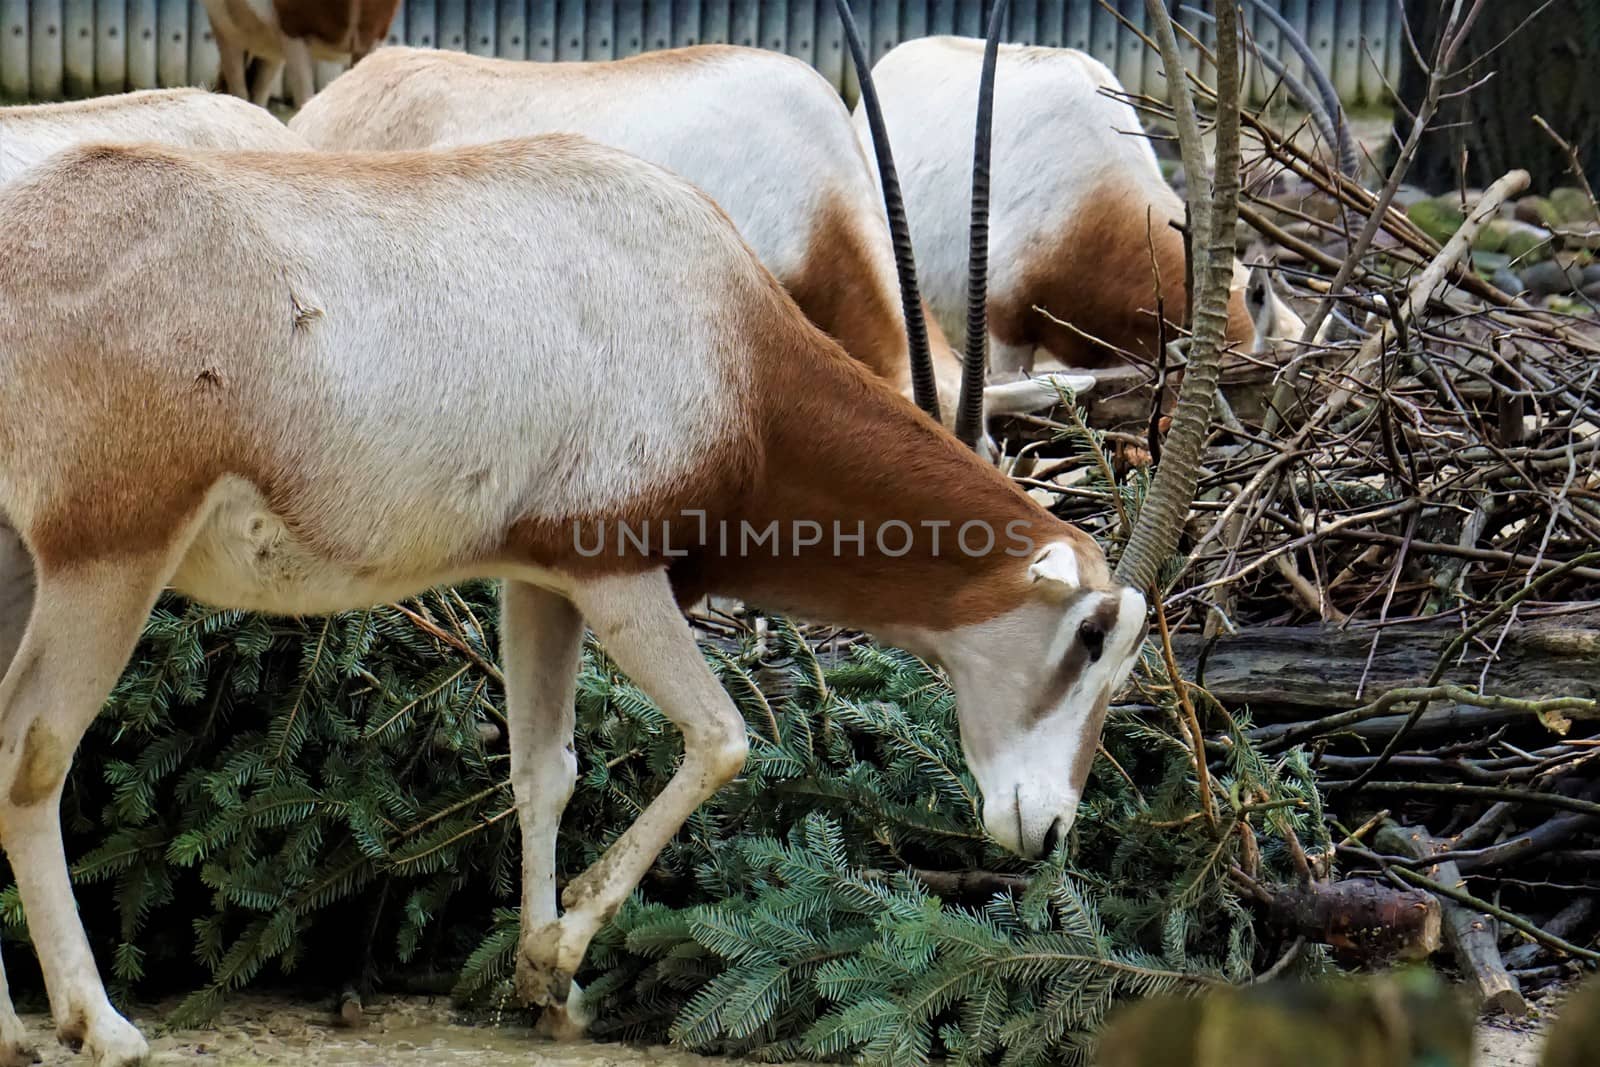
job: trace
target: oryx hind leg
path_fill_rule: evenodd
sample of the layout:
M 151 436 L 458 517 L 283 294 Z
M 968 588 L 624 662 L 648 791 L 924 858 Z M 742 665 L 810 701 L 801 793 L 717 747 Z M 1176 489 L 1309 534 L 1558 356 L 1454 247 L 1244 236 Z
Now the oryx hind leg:
M 0 679 L 4 678 L 20 644 L 32 611 L 35 582 L 31 557 L 16 531 L 0 520 Z M 13 1007 L 4 968 L 0 963 L 0 1067 L 18 1067 L 38 1061 L 37 1053 L 29 1044 L 25 1030 Z
M 744 721 L 702 658 L 688 623 L 680 612 L 664 571 L 606 577 L 583 582 L 572 598 L 612 659 L 650 696 L 683 734 L 685 755 L 680 768 L 656 798 L 600 859 L 567 887 L 561 899 L 566 911 L 555 925 L 523 948 L 529 970 L 541 976 L 554 998 L 564 995 L 593 936 L 624 902 L 659 854 L 696 808 L 742 769 L 747 748 Z
M 249 99 L 260 107 L 267 107 L 270 102 L 273 89 L 278 78 L 285 68 L 285 61 L 281 59 L 272 59 L 264 57 L 255 57 L 253 65 L 254 69 L 250 76 Z M 251 60 L 247 57 L 245 61 L 248 70 L 251 66 Z
M 18 883 L 30 933 L 43 973 L 59 1039 L 71 1046 L 85 1045 L 97 1067 L 126 1067 L 146 1061 L 149 1049 L 138 1031 L 115 1011 L 106 994 L 75 906 L 59 821 L 60 794 L 76 748 L 127 663 L 166 575 L 160 561 L 126 559 L 116 561 L 37 568 L 32 616 L 0 685 L 0 839 Z
M 305 107 L 316 93 L 315 74 L 315 62 L 308 42 L 300 38 L 284 37 L 282 44 L 286 67 L 285 74 L 287 94 L 296 110 Z
M 587 1021 L 575 983 L 565 992 L 565 1003 L 551 985 L 552 973 L 535 966 L 526 949 L 557 937 L 556 842 L 561 817 L 576 783 L 577 762 L 574 747 L 576 679 L 580 663 L 583 623 L 575 607 L 561 595 L 521 582 L 507 581 L 502 596 L 501 656 L 505 681 L 511 783 L 522 836 L 521 942 L 525 950 L 518 955 L 517 990 L 524 1003 L 547 1005 L 545 1023 L 558 1037 L 580 1032 Z
M 35 583 L 32 558 L 17 532 L 0 518 L 0 678 L 4 675 L 21 641 L 32 611 Z

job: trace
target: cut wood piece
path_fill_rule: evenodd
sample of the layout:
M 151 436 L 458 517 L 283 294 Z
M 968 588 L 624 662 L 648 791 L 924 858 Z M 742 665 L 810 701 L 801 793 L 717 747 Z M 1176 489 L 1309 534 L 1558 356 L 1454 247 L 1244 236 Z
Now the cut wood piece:
M 1441 911 L 1438 900 L 1423 890 L 1401 890 L 1380 882 L 1356 879 L 1336 882 L 1262 887 L 1271 900 L 1266 904 L 1269 920 L 1293 935 L 1333 947 L 1347 962 L 1371 965 L 1398 959 L 1423 959 L 1438 949 L 1441 942 Z
M 1480 1009 L 1518 1016 L 1526 1015 L 1527 1007 L 1516 978 L 1508 972 L 1499 953 L 1494 921 L 1488 916 L 1471 910 L 1451 900 L 1442 898 L 1438 901 L 1443 910 L 1444 936 L 1464 975 L 1469 975 Z M 1446 844 L 1436 840 L 1424 829 L 1387 823 L 1376 835 L 1375 842 L 1380 849 L 1416 859 L 1426 859 L 1446 849 Z M 1463 878 L 1454 862 L 1444 862 L 1422 871 L 1429 878 L 1445 886 L 1460 886 Z

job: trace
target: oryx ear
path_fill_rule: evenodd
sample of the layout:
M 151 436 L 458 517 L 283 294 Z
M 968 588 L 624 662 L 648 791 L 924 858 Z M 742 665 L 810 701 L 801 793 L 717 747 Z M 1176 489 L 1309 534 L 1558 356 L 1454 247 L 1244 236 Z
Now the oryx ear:
M 1258 263 L 1249 268 L 1245 290 L 1246 305 L 1253 318 L 1259 319 L 1262 313 L 1269 305 L 1273 290 L 1270 274 L 1263 264 Z
M 1062 542 L 1056 542 L 1046 546 L 1029 567 L 1029 577 L 1031 582 L 1050 581 L 1075 590 L 1081 583 L 1077 554 L 1070 544 Z

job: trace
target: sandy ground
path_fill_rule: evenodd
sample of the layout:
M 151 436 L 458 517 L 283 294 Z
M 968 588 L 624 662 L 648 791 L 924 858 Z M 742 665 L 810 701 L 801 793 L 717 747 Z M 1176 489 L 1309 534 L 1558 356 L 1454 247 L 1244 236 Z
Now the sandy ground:
M 1541 1042 L 1539 1033 L 1533 1030 L 1513 1029 L 1495 1025 L 1482 1025 L 1477 1032 L 1475 1067 L 1537 1067 Z
M 151 1040 L 154 1065 L 203 1064 L 207 1067 L 256 1067 L 260 1065 L 303 1065 L 307 1067 L 372 1067 L 401 1064 L 411 1067 L 727 1067 L 730 1062 L 695 1056 L 672 1049 L 596 1043 L 552 1043 L 518 1027 L 458 1024 L 444 999 L 394 998 L 367 1013 L 369 1023 L 358 1031 L 334 1026 L 328 1011 L 302 1002 L 255 996 L 240 998 L 210 1029 L 166 1031 L 159 1025 L 161 1010 L 135 1014 L 135 1020 Z M 1539 1038 L 1530 1031 L 1487 1026 L 1479 1030 L 1475 1067 L 1537 1067 Z M 46 1067 L 81 1067 L 87 1060 L 56 1045 L 46 1016 L 25 1016 Z
M 279 998 L 242 996 L 206 1030 L 164 1030 L 160 1008 L 133 1014 L 152 1046 L 152 1067 L 181 1064 L 211 1067 L 257 1067 L 261 1065 L 295 1065 L 299 1067 L 455 1067 L 727 1067 L 728 1061 L 718 1061 L 663 1047 L 634 1047 L 594 1042 L 554 1043 L 519 1027 L 456 1023 L 446 998 L 391 998 L 366 1013 L 368 1024 L 358 1030 L 335 1026 L 326 1007 Z M 65 1049 L 56 1043 L 46 1015 L 23 1015 L 46 1067 L 88 1067 L 88 1058 Z

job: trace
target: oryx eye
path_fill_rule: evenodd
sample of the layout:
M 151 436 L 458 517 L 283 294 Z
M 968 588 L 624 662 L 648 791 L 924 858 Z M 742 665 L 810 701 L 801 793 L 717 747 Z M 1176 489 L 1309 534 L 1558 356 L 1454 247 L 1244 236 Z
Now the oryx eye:
M 1079 627 L 1079 637 L 1087 650 L 1090 662 L 1097 662 L 1103 654 L 1105 636 L 1105 632 L 1102 626 L 1093 620 L 1084 620 Z

